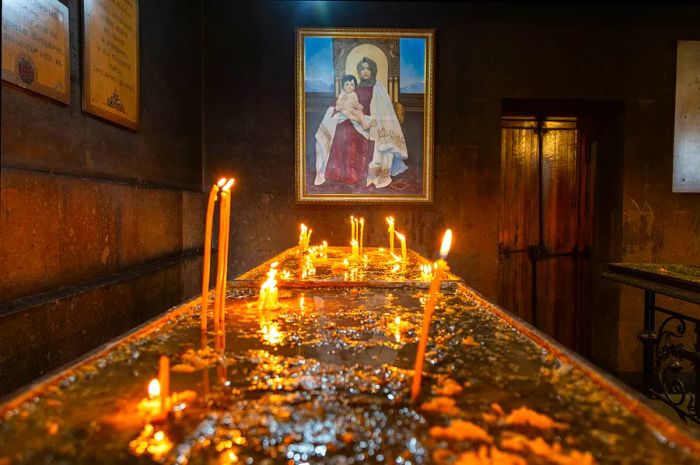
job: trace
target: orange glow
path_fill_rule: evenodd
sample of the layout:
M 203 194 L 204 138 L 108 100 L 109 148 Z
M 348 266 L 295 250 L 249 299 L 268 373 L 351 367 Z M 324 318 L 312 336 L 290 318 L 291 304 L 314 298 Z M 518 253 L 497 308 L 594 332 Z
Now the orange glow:
M 284 333 L 280 329 L 278 323 L 274 322 L 261 322 L 261 330 L 264 341 L 273 346 L 280 344 L 284 342 Z
M 451 229 L 447 229 L 444 234 L 442 244 L 440 250 L 440 258 L 445 259 L 450 251 L 452 239 L 452 233 Z
M 150 382 L 148 388 L 148 394 L 150 399 L 154 399 L 160 396 L 161 389 L 158 379 L 153 378 Z
M 232 178 L 230 179 L 229 179 L 223 187 L 222 190 L 227 192 L 227 190 L 228 192 L 233 185 L 234 185 L 236 179 Z

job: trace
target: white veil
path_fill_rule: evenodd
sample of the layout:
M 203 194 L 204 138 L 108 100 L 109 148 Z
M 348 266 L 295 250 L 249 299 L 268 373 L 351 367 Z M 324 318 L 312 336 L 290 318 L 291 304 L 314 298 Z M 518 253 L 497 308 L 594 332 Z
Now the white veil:
M 387 187 L 392 181 L 391 176 L 395 176 L 408 169 L 404 162 L 408 157 L 407 148 L 405 138 L 388 93 L 378 81 L 374 86 L 373 95 L 370 107 L 370 114 L 377 124 L 370 130 L 370 140 L 375 142 L 372 158 L 369 165 L 367 182 L 367 186 L 374 183 L 377 188 Z

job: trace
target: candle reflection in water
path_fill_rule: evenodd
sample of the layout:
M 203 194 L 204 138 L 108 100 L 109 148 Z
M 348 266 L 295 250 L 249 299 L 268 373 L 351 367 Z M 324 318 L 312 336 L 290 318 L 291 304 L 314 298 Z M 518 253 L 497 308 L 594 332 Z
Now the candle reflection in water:
M 149 454 L 156 462 L 160 462 L 174 446 L 164 431 L 155 429 L 150 423 L 145 425 L 138 437 L 129 443 L 129 447 L 132 453 L 138 456 Z
M 284 341 L 284 333 L 281 331 L 278 323 L 274 321 L 268 320 L 261 320 L 261 331 L 263 339 L 268 344 L 273 346 L 282 344 Z

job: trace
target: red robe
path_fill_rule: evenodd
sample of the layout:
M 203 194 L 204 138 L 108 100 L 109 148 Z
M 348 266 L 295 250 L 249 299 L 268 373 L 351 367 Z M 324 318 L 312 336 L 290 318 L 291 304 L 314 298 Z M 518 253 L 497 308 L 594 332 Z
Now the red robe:
M 346 120 L 337 125 L 330 152 L 325 175 L 325 179 L 347 184 L 362 185 L 366 184 L 368 167 L 374 148 L 374 141 L 369 141 L 354 128 L 352 121 Z M 374 86 L 358 87 L 356 91 L 359 102 L 363 107 L 364 115 L 370 115 L 370 105 L 372 98 Z

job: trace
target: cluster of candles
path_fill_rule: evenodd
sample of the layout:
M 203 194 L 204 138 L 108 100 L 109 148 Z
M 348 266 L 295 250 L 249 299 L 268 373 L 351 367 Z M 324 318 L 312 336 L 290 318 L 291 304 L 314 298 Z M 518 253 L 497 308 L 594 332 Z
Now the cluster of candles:
M 201 305 L 201 324 L 203 347 L 206 351 L 207 313 L 211 259 L 211 244 L 215 204 L 220 193 L 219 245 L 218 249 L 214 309 L 215 350 L 224 350 L 225 293 L 229 250 L 230 216 L 231 207 L 230 190 L 236 180 L 222 178 L 210 189 L 205 228 Z M 163 431 L 155 429 L 150 423 L 163 421 L 176 404 L 194 394 L 188 391 L 184 393 L 170 393 L 170 359 L 166 356 L 160 356 L 158 378 L 151 380 L 148 386 L 148 397 L 140 401 L 137 410 L 146 417 L 147 423 L 140 436 L 130 443 L 131 448 L 138 456 L 148 452 L 158 461 L 172 448 L 172 444 Z M 445 260 L 451 245 L 452 233 L 449 228 L 444 235 L 440 251 L 440 257 L 434 265 L 426 264 L 421 265 L 421 278 L 427 281 L 432 280 L 428 297 L 425 304 L 422 329 L 414 367 L 414 376 L 411 391 L 411 401 L 415 402 L 419 396 L 425 355 L 432 317 L 443 273 L 449 269 Z M 267 280 L 261 284 L 257 305 L 261 315 L 261 331 L 265 340 L 274 345 L 282 343 L 284 338 L 277 325 L 270 317 L 270 311 L 278 309 L 277 262 L 273 262 L 267 274 Z M 309 247 L 312 230 L 302 223 L 300 229 L 299 243 L 300 273 L 305 277 L 315 274 L 314 259 L 327 257 L 327 241 L 316 247 Z M 406 236 L 395 230 L 395 221 L 393 217 L 387 217 L 390 253 L 397 261 L 407 264 Z M 364 251 L 364 218 L 351 217 L 351 242 L 353 259 L 360 259 Z M 402 325 L 400 317 L 396 317 L 393 323 L 389 325 L 393 330 L 396 341 L 400 342 Z M 401 258 L 394 255 L 394 236 L 401 242 Z M 300 307 L 303 313 L 303 295 L 300 300 Z M 238 459 L 234 455 L 230 458 L 232 463 Z M 290 279 L 283 275 L 286 271 L 281 274 L 282 279 Z
M 421 281 L 431 281 L 433 278 L 433 271 L 437 266 L 436 262 L 431 265 L 430 263 L 420 264 L 421 277 Z
M 300 226 L 299 248 L 302 253 L 309 249 L 310 238 L 313 230 L 308 229 L 306 225 L 303 222 Z
M 353 258 L 359 258 L 363 254 L 364 250 L 364 226 L 365 222 L 364 218 L 357 218 L 351 215 L 350 219 L 351 225 L 351 254 Z
M 214 308 L 215 348 L 222 349 L 225 317 L 225 292 L 227 277 L 229 250 L 230 216 L 231 207 L 230 190 L 235 182 L 234 178 L 221 178 L 216 184 L 212 185 L 209 195 L 205 228 L 205 238 L 203 264 L 201 307 L 201 329 L 204 335 L 207 330 L 207 309 L 208 305 L 212 231 L 213 227 L 213 216 L 218 193 L 221 192 L 219 223 L 219 237 Z M 202 338 L 205 343 L 206 338 Z

